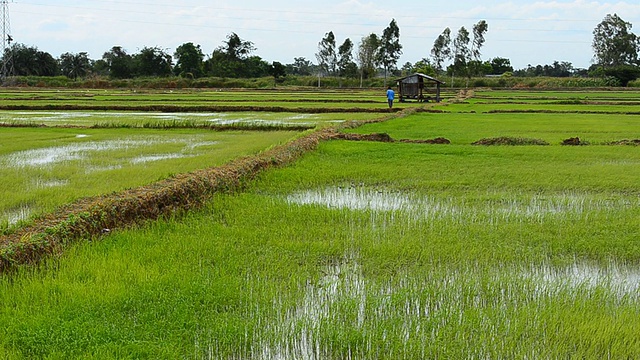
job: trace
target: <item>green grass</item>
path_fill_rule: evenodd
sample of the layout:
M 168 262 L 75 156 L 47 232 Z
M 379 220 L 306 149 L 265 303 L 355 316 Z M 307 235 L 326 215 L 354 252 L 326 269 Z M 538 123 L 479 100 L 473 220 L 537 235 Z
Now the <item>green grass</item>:
M 185 129 L 178 130 L 124 129 L 78 129 L 2 128 L 3 141 L 0 147 L 0 173 L 3 183 L 0 193 L 0 222 L 5 229 L 11 224 L 43 213 L 82 197 L 98 195 L 151 183 L 173 175 L 222 164 L 236 157 L 254 154 L 264 149 L 292 138 L 296 132 L 215 132 Z
M 264 90 L 242 90 L 208 91 L 192 90 L 168 91 L 98 90 L 75 91 L 71 90 L 47 91 L 28 90 L 0 92 L 1 108 L 13 110 L 92 110 L 137 111 L 168 107 L 175 111 L 187 112 L 192 111 L 212 111 L 217 108 L 224 108 L 228 111 L 253 111 L 253 107 L 273 111 L 308 112 L 304 109 L 314 112 L 365 112 L 369 110 L 386 110 L 387 104 L 384 90 L 363 90 L 357 89 L 318 91 Z M 397 105 L 401 108 L 423 106 L 420 102 L 408 102 Z M 454 93 L 446 96 L 453 97 Z
M 437 114 L 423 113 L 409 118 L 396 119 L 380 124 L 370 124 L 355 130 L 360 133 L 387 132 L 392 138 L 427 139 L 440 136 L 448 139 L 455 144 L 469 144 L 482 138 L 500 137 L 502 136 L 535 138 L 544 140 L 552 144 L 557 144 L 570 137 L 579 137 L 594 144 L 598 144 L 623 139 L 640 139 L 640 116 L 613 114 L 526 114 L 522 113 L 506 114 Z
M 581 165 L 566 158 L 537 170 L 541 173 L 529 188 L 521 188 L 528 173 L 517 176 L 494 166 L 495 157 L 460 156 L 452 160 L 444 146 L 442 161 L 433 160 L 433 153 L 415 151 L 416 145 L 335 142 L 326 144 L 293 167 L 268 173 L 245 194 L 217 196 L 207 209 L 180 221 L 157 222 L 137 231 L 120 232 L 100 242 L 76 246 L 60 259 L 51 259 L 37 272 L 24 269 L 1 283 L 2 322 L 6 325 L 2 346 L 24 357 L 152 357 L 156 358 L 193 357 L 272 357 L 278 351 L 299 357 L 314 351 L 317 340 L 321 357 L 343 358 L 350 353 L 365 358 L 503 356 L 565 357 L 576 353 L 593 359 L 611 353 L 614 358 L 640 355 L 640 344 L 636 340 L 638 294 L 624 286 L 622 298 L 614 290 L 618 280 L 608 268 L 616 264 L 624 271 L 635 271 L 624 264 L 640 261 L 636 238 L 639 219 L 637 194 L 623 194 L 634 189 L 633 183 L 617 189 L 594 179 L 596 185 L 566 186 L 552 172 L 567 165 L 567 173 L 581 170 Z M 370 209 L 326 208 L 320 204 L 299 205 L 286 199 L 301 189 L 321 189 L 341 185 L 348 188 L 353 181 L 366 198 L 382 192 L 392 199 L 405 196 L 412 200 L 405 209 L 390 211 Z M 438 202 L 460 210 L 422 219 L 423 207 Z M 431 165 L 452 163 L 459 169 L 442 175 L 449 184 L 443 191 Z M 532 216 L 521 211 L 536 201 L 556 204 L 548 209 Z M 588 276 L 598 270 L 606 273 L 592 285 L 572 270 L 576 267 Z M 456 181 L 463 171 L 481 181 L 471 185 Z M 503 153 L 505 166 L 521 164 Z M 544 147 L 557 158 L 563 147 Z M 623 168 L 613 168 L 614 175 L 626 172 Z M 516 209 L 505 215 L 502 208 Z
M 119 358 L 347 358 L 380 359 L 417 358 L 639 358 L 640 302 L 638 283 L 640 211 L 637 146 L 561 146 L 558 141 L 575 128 L 593 142 L 639 133 L 634 117 L 532 114 L 500 114 L 418 114 L 360 128 L 359 132 L 386 132 L 395 138 L 451 137 L 452 145 L 329 141 L 291 166 L 264 173 L 242 193 L 216 195 L 205 208 L 182 217 L 154 222 L 137 229 L 116 231 L 107 237 L 73 245 L 62 255 L 48 258 L 38 266 L 24 266 L 0 279 L 0 358 Z M 544 138 L 550 146 L 471 146 L 472 140 L 503 135 Z
M 0 111 L 0 123 L 16 125 L 24 124 L 52 126 L 113 127 L 183 127 L 241 125 L 249 126 L 253 125 L 267 127 L 282 127 L 303 125 L 310 126 L 325 126 L 346 121 L 370 119 L 373 115 L 365 113 L 335 113 L 313 114 L 253 112 L 213 113 L 166 113 L 144 112 L 132 112 L 62 111 L 52 112 L 48 111 Z

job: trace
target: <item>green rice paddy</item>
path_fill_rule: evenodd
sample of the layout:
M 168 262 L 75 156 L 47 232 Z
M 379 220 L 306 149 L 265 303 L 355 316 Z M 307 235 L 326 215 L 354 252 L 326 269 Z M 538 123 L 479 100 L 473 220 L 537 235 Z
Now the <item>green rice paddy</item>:
M 0 124 L 19 126 L 78 127 L 110 128 L 121 127 L 155 128 L 198 127 L 219 127 L 223 129 L 235 125 L 244 126 L 248 129 L 261 127 L 267 130 L 272 129 L 279 130 L 299 126 L 305 126 L 311 128 L 338 124 L 346 121 L 370 119 L 372 114 L 362 113 L 334 113 L 312 114 L 261 112 L 233 112 L 221 113 L 217 112 L 183 113 L 141 112 L 93 111 L 0 111 Z
M 290 131 L 268 132 L 216 132 L 186 129 L 155 130 L 151 129 L 39 128 L 2 128 L 2 143 L 0 147 L 0 176 L 4 185 L 0 189 L 0 229 L 5 229 L 83 197 L 99 195 L 143 185 L 177 174 L 222 164 L 236 157 L 247 156 L 279 143 L 286 142 L 298 133 Z
M 504 114 L 470 113 L 418 113 L 350 130 L 361 133 L 385 132 L 395 139 L 426 139 L 441 136 L 452 140 L 450 145 L 366 142 L 330 140 L 292 165 L 260 174 L 243 192 L 215 195 L 204 209 L 72 245 L 62 254 L 0 276 L 0 358 L 82 358 L 305 359 L 510 358 L 626 359 L 640 357 L 640 195 L 639 146 L 607 145 L 610 141 L 640 138 L 640 116 L 624 114 L 628 107 L 611 105 L 618 114 L 580 114 L 582 104 L 573 104 L 573 114 L 525 113 Z M 217 142 L 224 133 L 180 132 L 139 129 L 101 129 L 101 142 L 124 137 L 176 138 L 172 153 L 184 150 L 187 137 L 208 136 L 201 141 Z M 3 140 L 0 156 L 9 157 L 21 152 L 49 147 L 52 141 L 77 142 L 77 129 L 17 129 L 41 132 L 8 148 Z M 293 136 L 287 132 L 259 143 L 260 135 L 230 134 L 240 145 L 234 152 L 251 153 Z M 474 140 L 502 136 L 540 138 L 551 144 L 546 146 L 476 146 Z M 215 156 L 218 146 L 212 144 L 199 155 L 213 154 L 214 160 L 192 164 L 195 168 L 219 164 L 229 158 Z M 522 92 L 475 92 L 479 98 L 524 96 Z M 588 140 L 588 146 L 562 146 L 561 140 L 575 136 Z M 142 156 L 120 149 L 108 154 L 106 158 Z M 68 166 L 81 173 L 83 162 L 71 162 Z M 629 93 L 606 92 L 606 97 L 628 97 Z M 548 97 L 577 96 L 571 93 L 549 93 Z M 129 166 L 125 178 L 143 167 Z

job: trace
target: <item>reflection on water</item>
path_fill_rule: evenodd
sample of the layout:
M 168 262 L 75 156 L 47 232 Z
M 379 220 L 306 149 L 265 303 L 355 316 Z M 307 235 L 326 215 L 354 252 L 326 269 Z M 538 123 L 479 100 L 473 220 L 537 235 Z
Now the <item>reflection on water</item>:
M 38 167 L 68 161 L 85 159 L 91 152 L 99 152 L 130 149 L 165 143 L 175 143 L 175 140 L 147 138 L 149 139 L 133 139 L 113 140 L 90 142 L 75 143 L 66 145 L 37 149 L 33 149 L 16 152 L 8 155 L 7 160 L 8 165 L 14 167 Z
M 0 223 L 5 221 L 10 225 L 14 225 L 23 220 L 27 220 L 32 213 L 32 209 L 27 205 L 23 205 L 16 209 L 8 211 L 0 215 Z
M 0 158 L 0 163 L 6 164 L 6 166 L 15 168 L 32 167 L 40 167 L 70 161 L 82 160 L 89 157 L 91 153 L 123 150 L 144 148 L 161 144 L 184 144 L 184 151 L 191 151 L 199 147 L 216 145 L 218 142 L 212 141 L 197 141 L 197 138 L 177 138 L 173 139 L 154 137 L 146 137 L 142 139 L 126 139 L 82 142 L 44 148 L 26 150 L 12 153 Z M 148 156 L 142 156 L 131 160 L 132 163 L 138 163 L 184 157 L 189 155 L 178 153 L 173 154 L 156 154 Z M 82 138 L 87 136 L 80 134 L 75 138 Z
M 191 157 L 193 156 L 184 155 L 184 154 L 175 153 L 173 154 L 165 154 L 153 155 L 141 156 L 133 158 L 130 162 L 133 164 L 138 164 L 157 161 L 171 159 L 177 159 Z
M 222 125 L 235 124 L 282 125 L 304 125 L 313 126 L 323 119 L 316 114 L 257 113 L 248 112 L 232 113 L 164 113 L 134 112 L 89 112 L 77 111 L 69 112 L 23 111 L 21 112 L 0 112 L 0 122 L 8 123 L 23 122 L 36 123 L 93 124 L 112 120 L 116 122 L 129 121 L 134 121 L 138 123 L 147 122 L 186 122 L 213 123 Z
M 614 263 L 599 265 L 578 261 L 563 267 L 536 264 L 527 267 L 513 266 L 478 269 L 472 266 L 465 269 L 451 270 L 438 267 L 418 272 L 395 273 L 387 278 L 377 276 L 369 278 L 357 254 L 347 254 L 342 258 L 322 268 L 320 277 L 302 285 L 303 292 L 295 303 L 287 303 L 278 298 L 274 299 L 275 319 L 264 321 L 253 335 L 252 358 L 263 359 L 313 359 L 332 358 L 335 353 L 332 330 L 361 335 L 364 343 L 357 342 L 351 350 L 354 358 L 371 355 L 371 349 L 377 349 L 384 338 L 413 346 L 404 350 L 409 354 L 422 354 L 439 336 L 464 323 L 473 322 L 474 329 L 495 340 L 490 346 L 509 346 L 502 342 L 511 328 L 517 332 L 518 322 L 525 321 L 534 328 L 544 325 L 536 314 L 531 312 L 531 303 L 554 308 L 559 304 L 570 307 L 596 295 L 602 300 L 616 304 L 633 304 L 640 300 L 640 270 L 633 267 Z M 487 358 L 490 348 L 477 349 L 479 358 Z
M 640 268 L 613 263 L 611 263 L 605 266 L 581 262 L 577 262 L 568 266 L 562 267 L 556 267 L 549 265 L 537 266 L 533 266 L 521 272 L 524 279 L 533 282 L 539 286 L 540 291 L 551 291 L 558 288 L 579 289 L 590 291 L 598 289 L 603 289 L 612 293 L 619 297 L 626 296 L 631 296 L 637 299 L 640 298 Z
M 381 212 L 392 212 L 396 214 L 403 214 L 415 221 L 423 220 L 448 219 L 455 221 L 474 222 L 545 221 L 545 219 L 563 217 L 584 218 L 595 212 L 610 212 L 640 206 L 640 199 L 631 197 L 603 198 L 593 194 L 572 192 L 547 195 L 536 194 L 527 196 L 515 193 L 489 194 L 486 199 L 472 199 L 468 197 L 454 197 L 435 194 L 427 195 L 388 190 L 383 188 L 372 188 L 365 186 L 346 186 L 342 187 L 331 187 L 295 192 L 286 196 L 286 201 L 291 204 L 302 205 L 318 205 L 330 208 L 350 210 Z

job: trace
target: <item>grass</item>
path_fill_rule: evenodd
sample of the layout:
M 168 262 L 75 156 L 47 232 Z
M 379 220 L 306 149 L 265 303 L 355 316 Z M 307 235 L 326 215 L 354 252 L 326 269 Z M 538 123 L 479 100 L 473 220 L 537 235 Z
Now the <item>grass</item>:
M 637 293 L 623 287 L 621 297 L 614 286 L 636 275 L 625 264 L 639 261 L 634 231 L 638 225 L 638 202 L 619 207 L 634 197 L 606 189 L 574 188 L 567 199 L 549 173 L 556 167 L 542 168 L 537 191 L 524 190 L 496 167 L 490 174 L 498 181 L 487 189 L 481 182 L 472 188 L 460 185 L 445 192 L 430 188 L 431 178 L 422 176 L 422 188 L 414 184 L 409 193 L 401 179 L 406 162 L 421 164 L 412 171 L 416 179 L 430 167 L 428 152 L 418 156 L 405 145 L 331 142 L 293 167 L 266 174 L 247 194 L 216 197 L 205 211 L 189 215 L 186 219 L 155 223 L 136 231 L 119 232 L 101 242 L 76 247 L 59 259 L 48 260 L 36 274 L 25 268 L 2 287 L 6 345 L 26 357 L 53 356 L 55 348 L 61 356 L 106 358 L 127 357 L 241 357 L 270 358 L 281 352 L 289 357 L 310 355 L 340 358 L 350 354 L 363 358 L 505 356 L 564 357 L 574 353 L 595 358 L 611 353 L 614 358 L 638 355 L 640 344 L 635 342 Z M 359 182 L 364 195 L 386 190 L 391 197 L 407 196 L 414 205 L 423 197 L 428 205 L 438 200 L 469 212 L 421 219 L 422 208 L 391 211 L 325 207 L 318 203 L 295 205 L 286 195 L 301 188 L 321 189 L 331 184 L 351 185 L 344 180 Z M 535 202 L 554 202 L 567 208 L 578 200 L 588 203 L 582 208 L 530 217 L 520 211 L 498 218 L 500 206 L 525 208 Z M 386 176 L 368 178 L 359 165 L 365 159 L 386 167 Z M 592 285 L 571 270 L 576 266 L 606 273 Z M 455 163 L 472 173 L 492 163 L 490 158 L 475 164 L 460 157 Z M 606 270 L 615 265 L 631 275 L 616 278 Z M 373 155 L 397 147 L 406 148 L 381 156 Z
M 557 142 L 574 127 L 595 142 L 638 133 L 634 117 L 566 116 L 523 114 L 494 121 L 485 114 L 419 114 L 361 127 L 357 133 L 386 132 L 394 138 L 451 138 L 450 146 L 329 140 L 291 166 L 264 172 L 241 193 L 216 195 L 203 210 L 75 244 L 60 256 L 48 258 L 38 266 L 24 266 L 0 277 L 0 357 L 10 359 L 33 358 L 359 358 L 382 359 L 413 358 L 636 358 L 640 356 L 638 279 L 640 211 L 637 146 L 600 146 L 564 147 Z M 484 147 L 470 145 L 473 140 L 505 135 L 546 139 L 550 146 Z
M 368 119 L 373 115 L 358 113 L 353 114 L 337 113 L 315 114 L 248 112 L 220 113 L 167 113 L 145 112 L 112 112 L 81 111 L 71 112 L 25 111 L 20 112 L 12 111 L 0 111 L 0 123 L 15 125 L 47 126 L 54 127 L 72 126 L 81 127 L 95 127 L 99 128 L 112 127 L 170 128 L 185 127 L 224 126 L 260 126 L 264 128 L 273 127 L 285 128 L 295 126 L 325 126 L 346 121 Z
M 393 138 L 424 139 L 442 136 L 448 139 L 455 144 L 469 144 L 483 138 L 504 137 L 523 137 L 540 139 L 552 144 L 559 144 L 565 139 L 577 136 L 594 144 L 599 144 L 626 139 L 640 139 L 640 117 L 631 115 L 617 114 L 535 114 L 524 113 L 504 114 L 463 114 L 452 113 L 448 114 L 421 113 L 410 118 L 396 119 L 380 124 L 370 124 L 352 131 L 363 133 L 386 132 Z
M 374 112 L 387 112 L 387 104 L 384 89 L 373 90 L 347 89 L 347 90 L 313 91 L 270 90 L 236 90 L 214 91 L 188 90 L 172 91 L 104 90 L 75 91 L 71 90 L 43 91 L 26 90 L 18 91 L 0 92 L 2 103 L 1 109 L 26 111 L 31 110 L 56 111 L 155 111 L 178 112 L 225 112 L 246 111 L 313 113 L 324 113 L 347 112 L 351 113 Z M 396 108 L 421 107 L 421 103 L 408 103 L 398 104 Z M 453 98 L 456 94 L 446 93 L 447 98 Z
M 0 194 L 0 228 L 7 229 L 12 225 L 31 218 L 83 197 L 98 195 L 151 183 L 173 175 L 222 164 L 236 157 L 249 155 L 292 138 L 297 132 L 228 132 L 220 133 L 187 129 L 176 130 L 128 129 L 75 129 L 7 128 L 3 131 L 3 143 L 0 147 L 0 175 L 4 181 Z

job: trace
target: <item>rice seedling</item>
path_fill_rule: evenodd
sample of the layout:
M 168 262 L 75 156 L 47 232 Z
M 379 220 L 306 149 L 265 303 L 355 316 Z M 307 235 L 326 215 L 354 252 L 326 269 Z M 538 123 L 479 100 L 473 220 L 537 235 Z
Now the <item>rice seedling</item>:
M 372 114 L 344 113 L 304 114 L 292 113 L 248 112 L 219 113 L 213 112 L 191 113 L 126 112 L 70 111 L 0 111 L 0 125 L 16 127 L 34 127 L 38 126 L 61 127 L 124 128 L 189 128 L 240 129 L 288 129 L 298 127 L 306 128 L 330 125 L 352 120 L 370 119 Z
M 254 153 L 292 137 L 296 132 L 272 132 L 266 133 L 236 132 L 215 133 L 188 129 L 167 131 L 124 129 L 29 129 L 15 128 L 3 130 L 3 145 L 0 149 L 0 161 L 3 186 L 0 192 L 0 222 L 5 230 L 11 225 L 56 208 L 79 198 L 97 195 L 146 184 L 177 174 L 221 164 L 235 157 Z
M 552 136 L 557 129 L 579 128 L 597 141 L 637 132 L 633 119 L 574 117 L 565 120 L 533 114 L 493 123 L 482 114 L 419 114 L 362 127 L 357 133 L 387 132 L 393 138 L 423 139 L 441 135 L 453 139 L 447 146 L 394 142 L 343 141 L 333 137 L 291 165 L 261 173 L 239 193 L 215 194 L 202 210 L 113 233 L 107 237 L 73 244 L 66 253 L 0 276 L 0 354 L 7 358 L 215 358 L 228 359 L 351 358 L 374 359 L 421 358 L 635 358 L 640 356 L 638 282 L 640 207 L 637 147 L 628 146 L 559 146 L 565 132 Z M 551 140 L 549 146 L 474 147 L 469 140 L 506 134 Z

